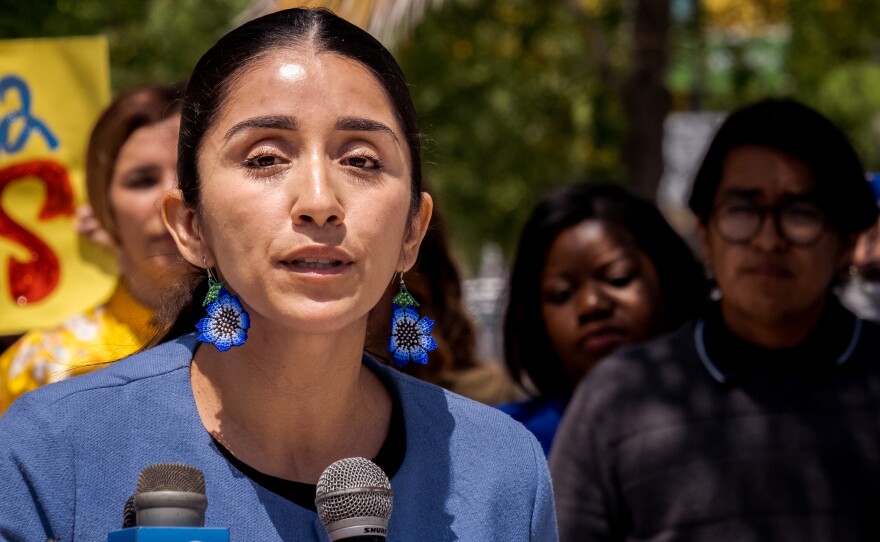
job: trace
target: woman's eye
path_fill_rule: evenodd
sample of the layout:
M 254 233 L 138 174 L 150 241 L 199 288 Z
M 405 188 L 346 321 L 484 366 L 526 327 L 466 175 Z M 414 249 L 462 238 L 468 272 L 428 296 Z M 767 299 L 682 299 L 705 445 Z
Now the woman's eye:
M 633 281 L 635 277 L 634 275 L 622 275 L 624 276 L 612 277 L 608 278 L 607 281 L 611 286 L 619 288 L 625 287 Z
M 545 292 L 544 297 L 544 301 L 550 304 L 555 305 L 559 305 L 564 303 L 571 299 L 572 295 L 572 289 L 561 289 L 559 290 L 554 290 Z
M 382 168 L 382 165 L 377 158 L 370 156 L 357 155 L 345 158 L 344 161 L 345 165 L 360 169 L 367 169 L 378 170 Z
M 144 175 L 127 179 L 124 185 L 126 188 L 139 190 L 142 189 L 148 189 L 153 187 L 160 183 L 160 181 L 158 177 L 150 175 Z
M 273 155 L 263 154 L 250 157 L 245 160 L 245 166 L 253 168 L 264 168 L 273 166 L 280 163 L 277 157 Z

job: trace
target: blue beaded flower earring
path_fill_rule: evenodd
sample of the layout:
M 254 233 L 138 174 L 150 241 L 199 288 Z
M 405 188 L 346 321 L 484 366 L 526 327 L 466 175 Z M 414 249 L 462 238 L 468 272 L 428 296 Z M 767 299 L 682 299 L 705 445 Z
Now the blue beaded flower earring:
M 207 307 L 208 316 L 202 319 L 197 323 L 196 328 L 199 332 L 198 340 L 205 343 L 213 344 L 221 352 L 229 350 L 233 346 L 240 346 L 247 340 L 247 330 L 250 326 L 249 315 L 243 308 L 237 296 L 229 293 L 222 283 L 215 279 L 209 267 L 205 266 L 208 272 L 209 288 L 202 305 Z
M 391 334 L 388 349 L 400 368 L 410 361 L 421 364 L 428 364 L 428 352 L 436 349 L 438 345 L 435 339 L 430 336 L 434 326 L 434 321 L 426 317 L 421 317 L 415 309 L 419 304 L 407 290 L 401 272 L 400 290 L 393 299 L 393 313 L 391 325 Z

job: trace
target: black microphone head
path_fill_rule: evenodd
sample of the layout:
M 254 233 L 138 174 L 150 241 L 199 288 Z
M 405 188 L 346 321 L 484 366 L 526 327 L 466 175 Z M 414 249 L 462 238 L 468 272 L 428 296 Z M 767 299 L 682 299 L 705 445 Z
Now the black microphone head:
M 393 495 L 388 477 L 380 467 L 368 459 L 357 457 L 338 460 L 326 468 L 320 477 L 317 485 L 315 502 L 319 518 L 325 526 L 331 541 L 368 535 L 384 539 L 387 532 L 387 525 L 392 512 Z
M 200 470 L 189 465 L 178 463 L 157 463 L 143 468 L 138 478 L 137 491 L 134 497 L 134 506 L 136 514 L 137 526 L 186 527 L 200 527 L 204 525 L 207 502 L 204 475 Z
M 205 494 L 205 481 L 203 473 L 197 468 L 183 463 L 156 463 L 143 468 L 138 476 L 137 487 L 137 492 L 142 493 L 160 491 L 178 491 Z

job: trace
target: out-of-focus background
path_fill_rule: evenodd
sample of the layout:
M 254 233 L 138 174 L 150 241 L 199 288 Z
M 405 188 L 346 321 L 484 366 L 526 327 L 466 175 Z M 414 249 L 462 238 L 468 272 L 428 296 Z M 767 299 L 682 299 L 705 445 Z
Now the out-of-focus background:
M 522 223 L 535 201 L 553 187 L 579 178 L 622 183 L 657 202 L 678 231 L 689 238 L 692 219 L 683 207 L 691 175 L 719 119 L 734 107 L 767 95 L 791 95 L 820 110 L 844 128 L 856 144 L 869 171 L 880 168 L 880 1 L 864 0 L 334 0 L 298 2 L 287 0 L 148 0 L 121 2 L 100 0 L 0 0 L 0 39 L 104 35 L 109 45 L 110 93 L 144 82 L 184 81 L 201 54 L 223 33 L 249 19 L 273 10 L 298 5 L 324 5 L 373 33 L 395 53 L 409 79 L 424 133 L 426 180 L 445 218 L 454 253 L 465 277 L 468 304 L 485 328 L 496 328 L 506 272 Z M 497 358 L 495 339 L 481 345 L 484 354 Z M 0 237 L 0 258 L 14 249 Z

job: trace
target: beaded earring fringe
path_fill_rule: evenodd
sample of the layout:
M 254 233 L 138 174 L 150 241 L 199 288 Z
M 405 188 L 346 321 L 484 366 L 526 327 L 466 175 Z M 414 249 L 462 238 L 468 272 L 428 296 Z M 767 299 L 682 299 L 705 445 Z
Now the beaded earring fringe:
M 426 317 L 421 317 L 415 309 L 419 304 L 408 291 L 401 275 L 401 283 L 399 292 L 392 300 L 393 312 L 391 324 L 391 335 L 388 348 L 400 368 L 410 361 L 421 364 L 428 364 L 428 352 L 436 349 L 438 345 L 435 339 L 430 335 L 434 326 L 434 321 Z
M 250 322 L 248 313 L 243 309 L 239 299 L 225 288 L 222 282 L 216 281 L 209 269 L 209 288 L 203 304 L 207 309 L 208 316 L 203 318 L 197 323 L 196 328 L 200 333 L 197 339 L 201 342 L 212 344 L 221 352 L 229 350 L 233 346 L 239 346 L 245 343 Z

